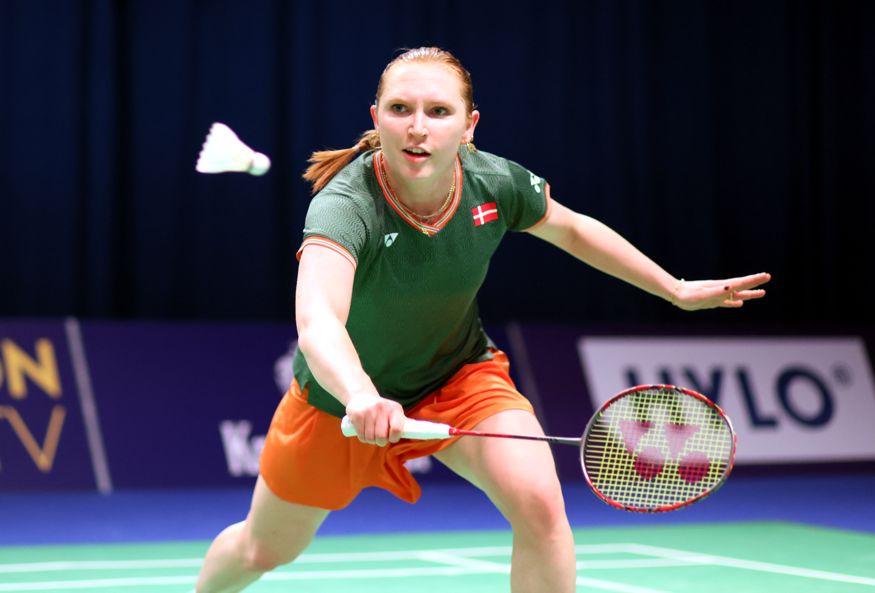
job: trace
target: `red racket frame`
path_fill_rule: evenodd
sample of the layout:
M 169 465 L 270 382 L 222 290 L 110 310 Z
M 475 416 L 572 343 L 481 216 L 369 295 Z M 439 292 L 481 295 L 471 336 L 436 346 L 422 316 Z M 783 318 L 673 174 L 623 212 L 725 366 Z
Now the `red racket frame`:
M 635 386 L 618 393 L 599 407 L 588 423 L 580 442 L 580 460 L 586 482 L 596 496 L 612 507 L 631 512 L 651 513 L 666 512 L 681 509 L 706 498 L 721 488 L 728 478 L 734 466 L 737 444 L 737 436 L 731 421 L 727 414 L 718 405 L 702 394 L 690 389 L 668 384 L 649 384 Z M 653 389 L 670 390 L 692 397 L 706 404 L 716 412 L 726 424 L 730 432 L 731 438 L 731 448 L 726 470 L 720 480 L 713 486 L 701 494 L 688 500 L 674 504 L 653 508 L 640 508 L 622 504 L 615 501 L 605 495 L 594 485 L 583 457 L 584 444 L 600 415 L 620 400 L 633 394 Z

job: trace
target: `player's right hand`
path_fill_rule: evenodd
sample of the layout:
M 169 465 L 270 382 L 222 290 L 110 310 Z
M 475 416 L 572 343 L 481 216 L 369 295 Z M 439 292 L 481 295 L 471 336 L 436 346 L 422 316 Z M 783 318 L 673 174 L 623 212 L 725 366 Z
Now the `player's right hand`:
M 399 441 L 404 427 L 405 415 L 402 406 L 397 402 L 376 395 L 366 394 L 360 394 L 352 397 L 346 404 L 346 412 L 356 430 L 359 440 L 364 443 L 375 444 L 382 447 Z

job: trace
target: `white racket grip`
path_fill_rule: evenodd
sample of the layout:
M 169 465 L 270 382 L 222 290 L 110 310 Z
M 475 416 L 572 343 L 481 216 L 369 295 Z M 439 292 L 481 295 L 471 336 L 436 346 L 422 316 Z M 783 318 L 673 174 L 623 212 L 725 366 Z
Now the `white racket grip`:
M 421 440 L 444 439 L 450 438 L 450 426 L 446 424 L 412 419 L 407 418 L 405 422 L 402 438 Z M 348 416 L 344 416 L 341 423 L 341 429 L 343 434 L 348 437 L 358 436 L 356 430 Z

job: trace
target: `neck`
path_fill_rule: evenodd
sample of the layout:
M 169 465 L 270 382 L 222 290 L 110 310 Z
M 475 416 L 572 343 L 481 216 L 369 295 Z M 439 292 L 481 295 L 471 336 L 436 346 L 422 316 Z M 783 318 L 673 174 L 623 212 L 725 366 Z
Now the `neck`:
M 384 176 L 387 180 L 388 184 L 395 196 L 411 213 L 421 217 L 426 217 L 442 211 L 452 200 L 452 195 L 455 191 L 455 160 L 446 173 L 439 175 L 437 181 L 433 178 L 413 180 L 408 180 L 393 173 L 385 158 L 381 157 L 380 162 L 382 163 Z

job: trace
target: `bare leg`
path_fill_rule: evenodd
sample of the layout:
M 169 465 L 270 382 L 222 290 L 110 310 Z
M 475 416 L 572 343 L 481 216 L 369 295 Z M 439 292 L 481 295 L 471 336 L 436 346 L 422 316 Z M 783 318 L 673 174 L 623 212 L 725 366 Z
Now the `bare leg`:
M 259 475 L 255 488 L 250 511 L 245 521 L 230 526 L 221 532 L 210 546 L 197 581 L 196 593 L 236 593 L 260 578 L 262 574 L 278 566 L 292 561 L 308 546 L 320 525 L 328 515 L 327 510 L 289 503 L 275 496 Z
M 572 593 L 576 587 L 576 559 L 573 540 L 551 451 L 546 443 L 470 437 L 461 439 L 435 456 L 442 462 L 485 492 L 510 523 L 513 531 L 513 547 L 511 577 L 512 593 L 532 593 L 548 591 L 552 593 Z M 500 413 L 480 423 L 475 429 L 490 432 L 512 432 L 544 434 L 537 419 L 528 412 L 513 410 Z

